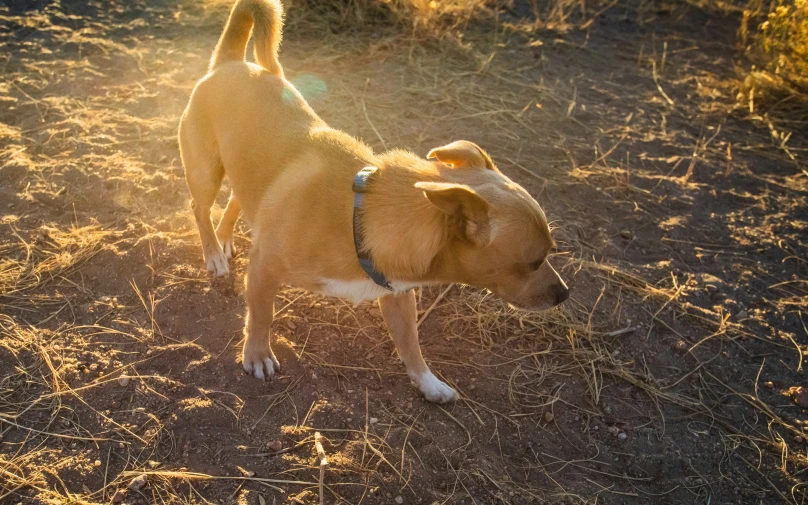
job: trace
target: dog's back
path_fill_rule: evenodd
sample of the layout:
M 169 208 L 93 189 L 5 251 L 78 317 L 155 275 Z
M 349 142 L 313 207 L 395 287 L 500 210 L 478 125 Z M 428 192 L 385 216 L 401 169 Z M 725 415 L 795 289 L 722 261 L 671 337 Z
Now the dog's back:
M 247 221 L 251 222 L 261 194 L 272 182 L 278 169 L 296 155 L 296 148 L 312 127 L 322 122 L 295 89 L 285 80 L 277 55 L 281 37 L 282 21 L 282 8 L 279 0 L 239 0 L 234 6 L 211 59 L 210 72 L 195 87 L 179 125 L 179 142 L 188 184 L 195 206 L 210 207 L 224 175 L 228 176 Z M 252 30 L 255 40 L 255 58 L 259 65 L 244 62 L 246 48 Z M 257 149 L 257 141 L 269 148 Z
M 180 142 L 183 158 L 186 162 L 186 178 L 190 181 L 197 171 L 198 176 L 217 181 L 217 186 L 225 174 L 229 178 L 235 195 L 240 199 L 248 223 L 252 221 L 255 205 L 281 169 L 297 155 L 311 128 L 322 122 L 293 87 L 284 80 L 258 68 L 253 63 L 225 63 L 200 81 L 193 93 L 180 125 Z M 191 167 L 185 158 L 204 158 Z

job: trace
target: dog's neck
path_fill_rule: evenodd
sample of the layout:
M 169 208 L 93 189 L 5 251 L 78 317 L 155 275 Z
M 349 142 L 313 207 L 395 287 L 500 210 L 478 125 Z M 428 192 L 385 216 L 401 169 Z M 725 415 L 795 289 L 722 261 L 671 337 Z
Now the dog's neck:
M 422 181 L 441 181 L 440 176 L 433 164 L 403 152 L 394 152 L 382 157 L 364 203 L 362 229 L 365 245 L 370 251 L 375 267 L 390 280 L 417 282 L 439 281 L 444 279 L 433 278 L 436 274 L 436 260 L 442 256 L 441 252 L 446 248 L 448 240 L 445 215 L 428 201 L 421 190 L 415 188 L 415 183 Z

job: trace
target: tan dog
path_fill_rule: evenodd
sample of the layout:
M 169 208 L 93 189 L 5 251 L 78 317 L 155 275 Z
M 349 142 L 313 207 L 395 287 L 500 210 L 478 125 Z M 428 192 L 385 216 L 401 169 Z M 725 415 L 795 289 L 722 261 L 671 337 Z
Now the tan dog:
M 243 356 L 243 369 L 258 378 L 267 379 L 280 369 L 270 343 L 275 294 L 282 282 L 323 294 L 347 298 L 356 302 L 378 298 L 385 322 L 410 377 L 429 401 L 446 402 L 457 399 L 457 392 L 434 376 L 421 356 L 416 326 L 415 286 L 440 283 L 461 283 L 489 289 L 519 309 L 544 310 L 566 300 L 569 290 L 546 259 L 555 246 L 543 211 L 524 189 L 499 172 L 488 155 L 472 142 L 460 141 L 430 151 L 427 161 L 401 149 L 377 154 L 361 142 L 326 125 L 285 78 L 277 58 L 283 11 L 278 0 L 237 0 L 211 61 L 210 72 L 197 84 L 180 124 L 179 134 L 182 157 L 207 268 L 216 275 L 228 274 L 227 258 L 233 254 L 233 227 L 241 211 L 254 232 L 247 277 L 248 318 Z M 364 166 L 378 167 L 368 184 L 358 216 L 358 245 L 354 245 L 354 177 Z M 231 179 L 232 195 L 216 232 L 213 228 L 209 212 L 225 174 Z M 358 252 L 369 255 L 376 270 L 390 281 L 390 290 L 370 279 L 359 262 Z M 258 65 L 243 62 L 251 28 L 255 34 L 255 57 Z

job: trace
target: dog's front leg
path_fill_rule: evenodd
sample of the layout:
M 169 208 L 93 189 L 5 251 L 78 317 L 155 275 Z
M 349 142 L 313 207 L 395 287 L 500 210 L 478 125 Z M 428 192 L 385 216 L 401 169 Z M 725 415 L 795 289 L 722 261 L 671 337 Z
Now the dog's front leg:
M 416 327 L 417 311 L 415 293 L 411 290 L 402 294 L 392 294 L 379 298 L 379 302 L 385 322 L 408 374 L 427 400 L 438 403 L 446 403 L 457 399 L 458 395 L 456 391 L 440 380 L 430 371 L 422 356 L 418 339 L 418 332 Z
M 278 283 L 275 278 L 262 262 L 259 247 L 254 247 L 247 273 L 247 291 L 248 313 L 246 329 L 246 339 L 243 350 L 243 367 L 245 371 L 259 379 L 267 380 L 280 370 L 280 365 L 271 348 L 271 327 L 274 316 L 274 300 L 278 287 Z

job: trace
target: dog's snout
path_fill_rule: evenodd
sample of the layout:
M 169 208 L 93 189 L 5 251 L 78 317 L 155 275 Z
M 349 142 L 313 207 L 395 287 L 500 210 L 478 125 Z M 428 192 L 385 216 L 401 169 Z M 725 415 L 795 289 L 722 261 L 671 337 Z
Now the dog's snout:
M 557 305 L 563 302 L 568 299 L 569 295 L 569 290 L 565 283 L 562 282 L 554 286 L 555 296 L 555 304 Z

